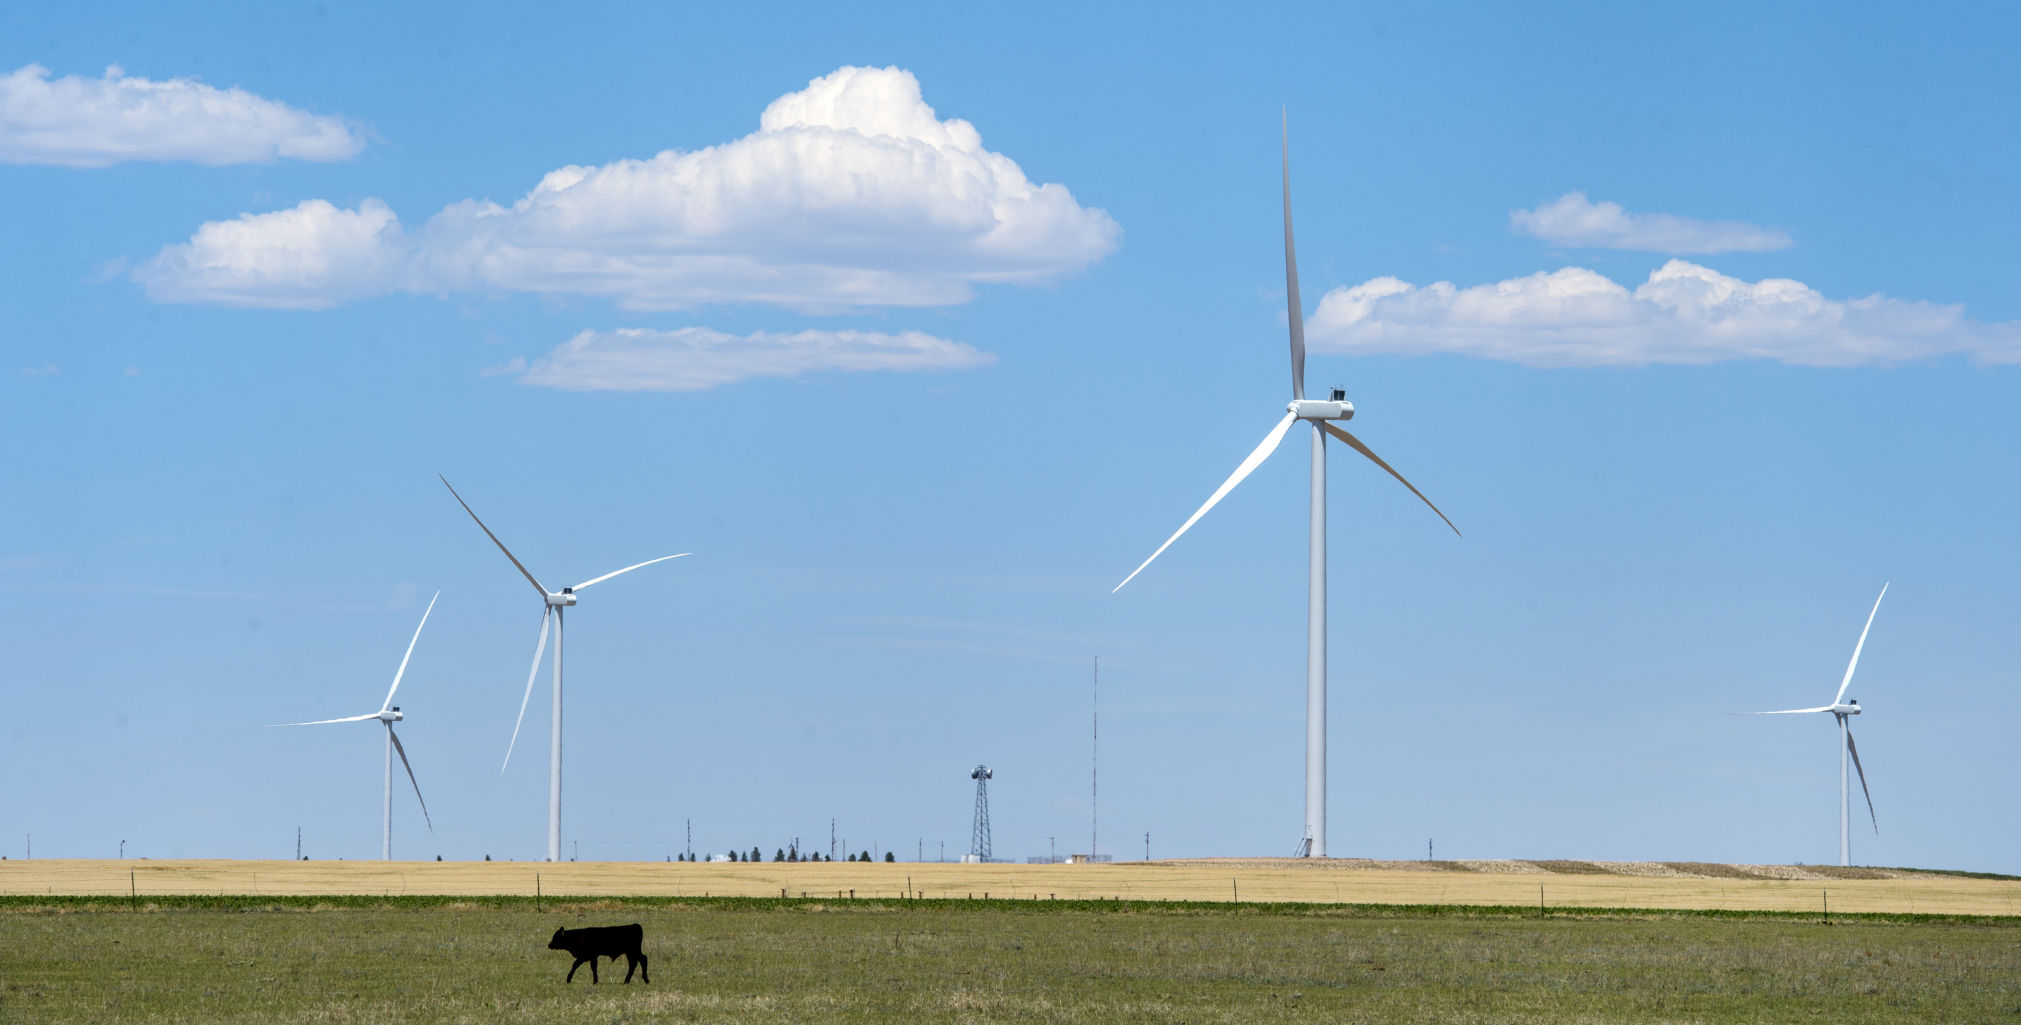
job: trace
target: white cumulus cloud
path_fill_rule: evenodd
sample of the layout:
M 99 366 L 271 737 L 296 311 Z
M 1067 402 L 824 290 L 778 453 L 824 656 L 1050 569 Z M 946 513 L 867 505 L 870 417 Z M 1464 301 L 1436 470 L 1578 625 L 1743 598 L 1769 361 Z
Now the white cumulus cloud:
M 118 66 L 109 67 L 101 79 L 71 75 L 52 79 L 47 68 L 32 63 L 0 77 L 0 163 L 98 167 L 126 161 L 187 161 L 209 165 L 272 161 L 283 158 L 323 161 L 345 160 L 364 148 L 362 135 L 338 118 L 312 114 L 234 87 L 222 90 L 185 77 L 161 81 L 125 76 Z
M 553 170 L 510 206 L 475 198 L 450 205 L 414 232 L 406 273 L 380 279 L 385 290 L 563 293 L 608 297 L 631 309 L 666 310 L 716 303 L 761 303 L 808 309 L 943 305 L 966 301 L 980 283 L 1041 283 L 1081 270 L 1115 248 L 1121 229 L 1104 211 L 1081 207 L 1064 185 L 1031 182 L 1012 159 L 984 148 L 977 129 L 962 119 L 942 119 L 925 103 L 915 76 L 901 69 L 844 67 L 768 105 L 752 135 L 699 150 Z M 237 287 L 215 277 L 200 289 L 178 289 L 160 262 L 149 286 L 158 297 L 204 302 L 212 292 L 254 305 L 267 282 L 253 273 Z M 376 258 L 371 252 L 330 252 L 327 263 Z M 289 287 L 270 305 L 301 305 L 301 294 Z M 378 274 L 371 268 L 332 277 L 351 282 Z M 264 240 L 248 234 L 239 240 L 250 250 L 265 248 Z
M 1709 254 L 1734 251 L 1756 252 L 1785 249 L 1793 244 L 1788 234 L 1741 221 L 1706 221 L 1666 214 L 1634 214 L 1613 202 L 1592 203 L 1583 192 L 1572 192 L 1532 210 L 1514 210 L 1509 217 L 1512 227 L 1519 231 L 1566 247 L 1603 248 L 1688 254 Z
M 187 243 L 169 246 L 132 273 L 155 300 L 290 309 L 323 309 L 346 299 L 385 292 L 404 284 L 412 250 L 393 212 L 383 202 L 368 199 L 350 211 L 321 200 L 309 200 L 289 209 L 204 224 Z
M 1463 289 L 1444 281 L 1421 287 L 1388 276 L 1326 293 L 1308 324 L 1308 338 L 1317 349 L 1349 352 L 1411 354 L 1452 353 L 1545 366 L 1585 365 L 1702 364 L 1742 358 L 1816 366 L 1882 365 L 1959 354 L 1984 362 L 2021 362 L 2021 322 L 1981 323 L 1966 316 L 1962 307 L 1880 296 L 1833 301 L 1803 283 L 1787 279 L 1741 280 L 1674 258 L 1632 291 L 1594 271 L 1573 267 Z
M 703 327 L 688 327 L 675 330 L 619 329 L 608 331 L 584 330 L 529 366 L 516 359 L 498 371 L 509 373 L 523 369 L 521 383 L 578 391 L 697 391 L 756 377 L 791 377 L 818 371 L 915 371 L 964 369 L 992 363 L 994 357 L 967 345 L 914 331 L 895 334 L 858 331 L 809 330 L 790 333 L 759 332 L 741 337 Z

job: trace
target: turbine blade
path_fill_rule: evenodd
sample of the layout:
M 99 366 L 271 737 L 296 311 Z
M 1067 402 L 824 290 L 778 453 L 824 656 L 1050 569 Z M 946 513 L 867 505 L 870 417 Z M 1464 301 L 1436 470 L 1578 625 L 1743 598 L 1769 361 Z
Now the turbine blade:
M 552 616 L 552 608 L 544 605 L 540 632 L 522 703 L 511 740 L 504 760 L 501 765 L 501 776 L 509 764 L 510 757 L 515 746 L 517 735 L 523 723 L 524 716 L 539 669 Z
M 325 720 L 276 724 L 266 724 L 265 728 L 290 727 L 371 720 L 378 718 L 379 713 L 375 712 L 356 716 Z
M 1304 399 L 1303 379 L 1305 364 L 1305 349 L 1301 302 L 1295 258 L 1288 165 L 1288 109 L 1283 114 L 1282 154 L 1285 257 L 1291 365 L 1295 399 Z
M 691 555 L 693 553 L 680 553 L 678 554 L 657 558 L 617 570 L 573 586 L 573 590 L 578 591 L 593 584 L 598 583 L 624 573 L 660 562 Z
M 1457 536 L 1463 536 L 1449 518 L 1405 478 L 1353 435 L 1329 422 L 1319 421 L 1323 429 L 1365 456 L 1400 482 L 1444 520 Z
M 459 503 L 494 543 L 512 562 L 541 595 L 544 602 L 549 592 L 540 583 L 489 529 L 446 480 L 447 479 L 438 474 L 438 478 L 442 481 Z
M 1862 790 L 1868 804 L 1875 831 L 1878 835 L 1878 825 L 1867 784 L 1856 747 L 1848 724 L 1846 732 L 1847 746 L 1862 786 Z
M 1148 558 L 1127 577 L 1113 589 L 1112 593 L 1118 591 L 1144 569 L 1268 457 L 1277 448 L 1296 416 L 1288 412 L 1285 417 L 1271 430 L 1261 444 L 1247 456 L 1234 472 L 1190 518 Z
M 432 608 L 439 596 L 438 590 L 427 607 L 400 665 L 388 694 L 382 706 L 382 710 L 390 709 L 392 700 L 400 684 L 412 653 Z
M 387 727 L 392 744 L 409 776 L 415 791 L 429 829 L 432 834 L 432 820 L 429 816 L 424 799 L 419 789 L 418 784 L 403 746 L 389 721 Z
M 1822 706 L 1821 707 L 1787 710 L 1736 712 L 1728 714 L 1743 715 L 1762 715 L 1815 713 L 1832 711 L 1832 706 Z
M 1888 584 L 1884 583 L 1883 587 L 1860 637 L 1846 671 L 1840 687 L 1833 703 L 1835 705 L 1842 701 L 1854 673 L 1865 640 L 1881 601 L 1885 596 Z

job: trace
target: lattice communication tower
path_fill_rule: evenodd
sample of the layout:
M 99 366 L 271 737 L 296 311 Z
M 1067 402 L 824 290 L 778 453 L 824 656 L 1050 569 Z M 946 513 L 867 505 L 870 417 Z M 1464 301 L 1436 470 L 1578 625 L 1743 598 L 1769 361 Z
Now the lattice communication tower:
M 976 781 L 976 793 L 971 846 L 971 854 L 986 863 L 992 856 L 990 819 L 988 809 L 987 786 L 994 773 L 986 766 L 980 764 L 971 772 L 971 778 Z

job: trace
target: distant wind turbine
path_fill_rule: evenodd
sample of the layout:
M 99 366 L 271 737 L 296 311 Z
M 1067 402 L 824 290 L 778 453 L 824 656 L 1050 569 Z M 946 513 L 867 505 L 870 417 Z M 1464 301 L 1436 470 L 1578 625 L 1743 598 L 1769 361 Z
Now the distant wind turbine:
M 392 704 L 415 646 L 435 602 L 440 597 L 437 591 L 424 613 L 398 669 L 381 709 L 377 712 L 335 719 L 271 725 L 278 727 L 289 727 L 375 720 L 381 721 L 386 730 L 386 749 L 383 812 L 382 860 L 391 860 L 392 811 L 391 806 L 391 770 L 393 755 L 397 753 L 415 791 L 429 829 L 432 834 L 432 822 L 402 744 L 393 728 L 393 723 L 404 718 L 400 708 Z
M 1866 780 L 1849 726 L 1849 717 L 1862 713 L 1857 699 L 1847 699 L 1845 695 L 1855 671 L 1865 641 L 1888 585 L 1884 585 L 1863 629 L 1834 700 L 1830 705 L 1799 709 L 1741 713 L 1736 714 L 1767 715 L 1821 713 L 1829 712 L 1834 716 L 1842 734 L 1840 776 L 1841 792 L 1840 841 L 1840 865 L 1850 865 L 1850 832 L 1848 758 L 1859 778 L 1876 834 L 1878 826 Z
M 1329 400 L 1307 400 L 1304 391 L 1305 343 L 1293 238 L 1288 166 L 1288 119 L 1283 141 L 1283 195 L 1285 258 L 1293 398 L 1284 416 L 1233 473 L 1181 527 L 1113 590 L 1121 590 L 1273 453 L 1295 421 L 1309 421 L 1313 428 L 1311 465 L 1308 642 L 1308 685 L 1305 831 L 1298 850 L 1301 856 L 1326 857 L 1326 656 L 1327 630 L 1325 442 L 1330 434 L 1397 479 L 1459 533 L 1445 515 L 1399 473 L 1353 435 L 1333 423 L 1351 419 L 1355 411 L 1341 389 L 1334 389 Z
M 509 762 L 539 668 L 551 623 L 555 637 L 552 683 L 550 810 L 548 830 L 547 861 L 560 861 L 561 837 L 563 639 L 563 608 L 577 604 L 576 591 L 642 567 L 692 554 L 680 553 L 653 559 L 610 572 L 556 592 L 551 592 L 535 578 L 489 529 L 446 480 L 438 475 L 459 503 L 477 524 L 540 594 L 544 604 L 539 636 L 519 716 L 500 771 L 504 772 Z

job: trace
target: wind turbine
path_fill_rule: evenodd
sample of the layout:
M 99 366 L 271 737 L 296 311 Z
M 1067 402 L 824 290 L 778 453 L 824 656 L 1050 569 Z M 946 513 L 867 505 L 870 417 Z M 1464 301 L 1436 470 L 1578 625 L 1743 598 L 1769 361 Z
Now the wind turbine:
M 1285 253 L 1292 387 L 1292 398 L 1282 419 L 1200 508 L 1142 564 L 1111 591 L 1118 591 L 1152 562 L 1273 453 L 1294 423 L 1303 420 L 1312 424 L 1309 566 L 1305 832 L 1299 846 L 1299 856 L 1326 857 L 1326 692 L 1327 622 L 1325 442 L 1330 434 L 1397 479 L 1459 533 L 1441 511 L 1399 473 L 1353 435 L 1334 423 L 1351 419 L 1355 411 L 1341 389 L 1332 389 L 1329 400 L 1306 400 L 1304 390 L 1305 343 L 1293 237 L 1288 165 L 1288 117 L 1283 136 L 1283 200 Z
M 386 750 L 383 813 L 382 860 L 391 860 L 392 803 L 391 792 L 391 770 L 393 755 L 397 753 L 415 791 L 429 829 L 432 834 L 432 822 L 403 747 L 392 724 L 404 718 L 400 708 L 392 704 L 414 648 L 439 593 L 437 592 L 426 609 L 400 665 L 381 709 L 377 712 L 335 719 L 271 725 L 278 727 L 289 727 L 375 720 L 381 721 L 386 730 Z
M 656 558 L 620 569 L 552 593 L 535 578 L 489 529 L 446 480 L 437 475 L 470 516 L 541 595 L 543 602 L 542 622 L 526 689 L 511 741 L 500 771 L 505 772 L 536 680 L 551 623 L 555 637 L 552 683 L 550 810 L 548 828 L 547 861 L 560 861 L 561 839 L 563 637 L 563 608 L 577 604 L 576 592 L 589 586 L 646 566 L 691 554 L 683 553 Z
M 1859 778 L 1876 834 L 1878 826 L 1871 799 L 1849 724 L 1849 717 L 1860 714 L 1861 709 L 1856 699 L 1847 699 L 1845 695 L 1855 671 L 1864 643 L 1888 586 L 1885 582 L 1858 641 L 1837 693 L 1831 704 L 1812 708 L 1743 713 L 1755 715 L 1830 713 L 1834 716 L 1842 734 L 1840 775 L 1841 793 L 1840 840 L 1840 865 L 1850 865 L 1850 832 L 1848 758 Z

